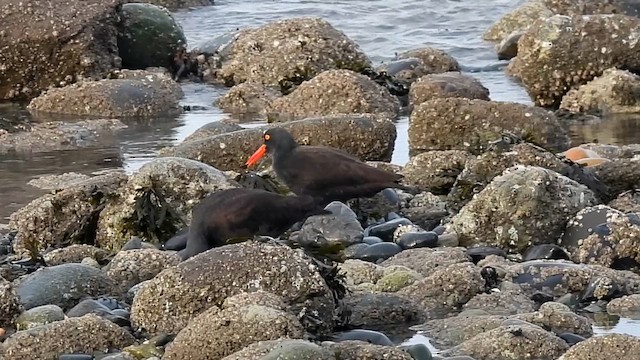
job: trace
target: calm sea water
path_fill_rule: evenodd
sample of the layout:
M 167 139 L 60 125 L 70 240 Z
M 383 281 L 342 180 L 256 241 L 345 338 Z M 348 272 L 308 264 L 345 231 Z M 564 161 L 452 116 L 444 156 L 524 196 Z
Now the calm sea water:
M 458 59 L 464 71 L 478 78 L 490 91 L 492 100 L 531 103 L 524 89 L 506 76 L 504 72 L 507 62 L 497 60 L 492 44 L 482 40 L 481 34 L 505 13 L 522 3 L 524 0 L 411 0 L 397 1 L 357 0 L 329 1 L 218 0 L 216 5 L 179 11 L 174 14 L 184 30 L 191 48 L 218 35 L 238 28 L 258 26 L 274 20 L 304 16 L 320 16 L 357 42 L 376 64 L 391 60 L 396 53 L 424 46 L 434 46 L 446 51 Z M 89 174 L 113 168 L 120 168 L 131 173 L 153 158 L 161 148 L 178 143 L 202 125 L 227 117 L 219 109 L 212 105 L 214 100 L 224 94 L 227 89 L 200 84 L 183 84 L 185 95 L 182 105 L 199 105 L 203 110 L 190 112 L 173 119 L 159 119 L 149 124 L 133 124 L 114 142 L 97 147 L 75 151 L 64 151 L 26 156 L 0 156 L 0 224 L 7 222 L 7 216 L 43 192 L 26 184 L 30 179 L 49 174 L 59 174 L 72 171 Z M 617 122 L 573 129 L 575 137 L 589 141 L 596 138 L 613 143 L 639 142 L 640 134 L 634 120 L 623 120 L 623 125 Z M 408 159 L 407 128 L 408 118 L 400 118 L 397 124 L 398 136 L 392 162 L 403 165 Z M 599 332 L 615 331 L 640 333 L 637 321 L 622 319 L 613 329 L 597 328 Z M 0 107 L 0 115 L 6 115 L 6 107 Z M 624 127 L 624 132 L 615 131 Z

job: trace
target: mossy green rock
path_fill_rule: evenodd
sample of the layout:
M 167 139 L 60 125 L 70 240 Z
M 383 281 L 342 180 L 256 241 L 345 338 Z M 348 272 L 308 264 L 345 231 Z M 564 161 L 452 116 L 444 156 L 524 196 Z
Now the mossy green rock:
M 65 315 L 62 309 L 56 305 L 43 305 L 28 310 L 22 313 L 16 320 L 16 327 L 18 331 L 27 330 L 38 326 L 47 324 L 56 321 L 64 320 Z
M 181 27 L 166 8 L 146 3 L 129 3 L 123 5 L 120 12 L 121 20 L 119 24 L 118 42 L 119 54 L 122 59 L 123 68 L 134 69 L 143 69 L 149 67 L 159 66 L 168 67 L 179 47 L 186 44 L 186 38 Z

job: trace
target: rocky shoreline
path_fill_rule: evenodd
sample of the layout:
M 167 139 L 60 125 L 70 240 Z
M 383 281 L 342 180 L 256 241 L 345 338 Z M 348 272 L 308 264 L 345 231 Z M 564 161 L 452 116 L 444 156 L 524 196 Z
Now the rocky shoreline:
M 437 48 L 417 48 L 376 67 L 355 42 L 322 18 L 292 18 L 213 37 L 207 47 L 187 49 L 186 38 L 168 10 L 210 5 L 211 1 L 154 1 L 150 5 L 117 0 L 88 3 L 81 8 L 63 0 L 45 2 L 1 3 L 0 22 L 11 25 L 0 36 L 0 100 L 25 101 L 34 117 L 54 115 L 77 119 L 14 125 L 0 121 L 0 154 L 89 148 L 103 139 L 116 136 L 130 118 L 150 120 L 181 113 L 182 82 L 204 82 L 230 88 L 215 104 L 231 116 L 263 120 L 264 126 L 247 129 L 232 120 L 207 124 L 176 146 L 163 149 L 157 157 L 129 176 L 119 171 L 90 176 L 69 173 L 32 181 L 33 185 L 50 191 L 12 214 L 8 225 L 0 230 L 0 359 L 21 359 L 233 359 L 564 360 L 640 358 L 640 337 L 623 334 L 594 335 L 594 317 L 638 318 L 640 308 L 640 145 L 571 144 L 568 129 L 572 123 L 640 112 L 640 53 L 638 8 L 632 1 L 532 0 L 511 11 L 483 34 L 485 39 L 496 43 L 496 58 L 511 60 L 506 72 L 520 81 L 536 105 L 492 101 L 490 91 L 472 75 L 461 73 L 457 59 Z M 264 130 L 276 126 L 285 127 L 300 144 L 332 146 L 371 164 L 401 174 L 416 193 L 399 190 L 327 206 L 331 214 L 311 216 L 276 239 L 263 237 L 215 248 L 184 261 L 161 244 L 187 232 L 193 207 L 211 192 L 244 187 L 287 193 L 266 160 L 256 172 L 247 172 L 243 163 L 259 144 Z M 397 137 L 394 120 L 408 113 L 410 160 L 405 166 L 389 164 Z M 435 354 L 424 344 L 398 345 L 394 333 L 424 333 L 439 352 Z M 32 24 L 29 31 L 18 31 L 23 23 Z

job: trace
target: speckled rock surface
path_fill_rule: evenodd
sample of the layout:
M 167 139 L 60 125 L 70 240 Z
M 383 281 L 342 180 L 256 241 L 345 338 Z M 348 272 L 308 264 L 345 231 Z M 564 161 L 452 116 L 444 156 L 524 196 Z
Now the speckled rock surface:
M 536 105 L 545 106 L 558 106 L 566 92 L 583 84 L 602 74 L 604 70 L 614 67 L 631 69 L 640 67 L 640 42 L 636 41 L 640 24 L 640 18 L 621 15 L 589 15 L 572 17 L 556 15 L 544 20 L 536 21 L 521 38 L 518 43 L 518 56 L 508 65 L 508 73 L 520 79 Z
M 180 262 L 180 258 L 175 254 L 170 253 L 154 249 L 134 249 L 118 252 L 108 265 L 103 269 L 110 278 L 113 279 L 122 292 L 126 292 L 131 287 L 143 281 L 150 280 L 167 267 L 174 266 Z
M 418 272 L 424 276 L 430 276 L 437 269 L 453 264 L 467 262 L 471 260 L 466 253 L 466 249 L 458 247 L 453 248 L 436 248 L 432 249 L 428 248 L 411 249 L 403 251 L 381 263 L 382 266 L 388 267 L 394 265 L 401 265 Z
M 356 327 L 371 328 L 378 326 L 383 326 L 409 324 L 413 324 L 420 321 L 423 317 L 423 310 L 421 306 L 410 298 L 398 294 L 359 292 L 352 293 L 345 298 L 345 304 L 351 311 L 350 324 Z
M 579 343 L 572 347 L 564 354 L 557 360 L 591 360 L 625 359 L 640 358 L 640 340 L 638 337 L 625 334 L 607 334 L 601 336 L 593 337 Z
M 604 183 L 611 188 L 611 191 L 614 196 L 623 192 L 640 188 L 640 158 L 635 157 L 630 159 L 623 158 L 614 160 L 609 162 L 603 163 L 594 168 L 594 172 L 601 180 Z
M 489 294 L 484 293 L 476 295 L 463 306 L 463 310 L 482 310 L 492 315 L 501 315 L 506 316 L 521 313 L 529 313 L 534 311 L 536 307 L 536 303 L 531 300 L 529 296 L 522 291 L 501 291 L 499 292 L 493 292 Z
M 423 190 L 429 191 L 435 194 L 447 194 L 455 182 L 457 177 L 463 170 L 468 159 L 473 157 L 465 151 L 455 150 L 445 150 L 443 151 L 430 151 L 419 154 L 411 158 L 402 171 L 408 183 L 419 186 Z
M 245 360 L 250 359 L 273 360 L 286 360 L 290 359 L 301 360 L 336 360 L 333 352 L 321 347 L 314 343 L 299 339 L 280 339 L 278 340 L 260 341 L 252 344 L 237 352 L 223 358 L 222 360 Z
M 569 346 L 563 339 L 559 338 L 539 327 L 534 325 L 511 325 L 507 326 L 501 326 L 491 330 L 482 333 L 464 342 L 458 346 L 443 354 L 450 356 L 454 354 L 463 354 L 471 356 L 477 360 L 517 360 L 526 359 L 549 360 L 555 360 L 567 350 Z
M 115 294 L 115 282 L 96 268 L 82 264 L 70 263 L 42 268 L 22 278 L 15 281 L 16 291 L 24 308 L 28 309 L 38 306 L 52 304 L 60 306 L 64 311 L 73 307 L 85 297 Z
M 621 211 L 625 213 L 630 213 L 634 212 L 636 213 L 640 213 L 640 191 L 631 190 L 622 193 L 616 198 L 608 203 L 607 205 L 613 208 Z
M 348 259 L 339 265 L 340 272 L 345 275 L 347 284 L 352 286 L 367 283 L 374 284 L 384 275 L 384 268 L 380 266 L 370 262 L 354 259 Z
M 240 116 L 253 115 L 259 115 L 265 118 L 267 110 L 272 102 L 281 96 L 279 88 L 265 86 L 259 82 L 249 81 L 234 86 L 223 96 L 216 100 L 218 106 L 225 112 Z
M 428 316 L 435 316 L 439 317 L 444 314 L 457 308 L 468 301 L 483 290 L 484 281 L 480 275 L 480 269 L 470 262 L 453 264 L 437 268 L 430 275 L 419 281 L 400 290 L 398 294 L 403 295 L 420 303 L 425 309 L 429 313 Z
M 19 316 L 23 309 L 15 289 L 10 282 L 1 277 L 0 278 L 0 328 L 11 327 L 15 319 Z
M 17 132 L 9 132 L 0 130 L 0 154 L 6 154 L 7 152 L 14 151 L 21 153 L 36 153 L 63 150 L 71 150 L 91 146 L 99 143 L 115 135 L 117 131 L 128 127 L 119 120 L 115 119 L 97 119 L 95 120 L 86 120 L 70 122 L 48 122 L 36 123 L 30 126 L 29 130 Z
M 375 160 L 390 161 L 396 138 L 396 129 L 391 119 L 383 118 L 370 114 L 358 114 L 354 115 L 340 115 L 312 118 L 277 125 L 290 131 L 298 143 L 306 145 L 320 145 L 334 147 L 347 152 L 363 160 Z M 243 130 L 177 145 L 160 151 L 160 156 L 174 156 L 197 160 L 215 167 L 221 170 L 232 170 L 241 171 L 246 169 L 245 163 L 249 155 L 255 151 L 262 143 L 262 133 L 274 125 L 268 125 L 262 127 Z
M 640 76 L 624 70 L 612 69 L 606 69 L 602 75 L 583 85 L 575 89 L 570 90 L 562 99 L 559 108 L 568 110 L 574 113 L 604 114 L 619 113 L 640 113 Z
M 637 1 L 633 0 L 542 0 L 543 3 L 552 11 L 556 14 L 567 15 L 609 14 L 623 14 L 635 16 L 639 15 L 640 5 Z
M 128 181 L 115 196 L 109 200 L 100 215 L 96 240 L 100 247 L 116 253 L 132 236 L 139 236 L 147 241 L 156 243 L 167 240 L 174 235 L 176 231 L 189 224 L 191 217 L 191 210 L 199 201 L 211 192 L 238 187 L 236 182 L 227 178 L 222 172 L 210 166 L 194 160 L 172 157 L 163 157 L 155 159 L 141 167 L 137 172 L 130 176 Z M 149 215 L 144 213 L 152 211 L 146 207 L 153 201 L 154 211 L 159 212 L 157 203 L 164 203 L 163 208 L 172 211 L 167 213 L 162 223 L 156 223 L 151 226 L 145 223 L 141 223 L 139 210 L 146 216 L 141 219 L 149 219 Z M 161 218 L 158 213 L 155 218 Z
M 523 320 L 542 327 L 559 335 L 567 332 L 577 334 L 584 337 L 588 337 L 593 336 L 592 321 L 585 317 L 576 314 L 567 306 L 563 304 L 555 302 L 548 302 L 541 305 L 539 310 L 535 312 L 516 315 L 510 318 Z
M 91 239 L 96 235 L 90 231 L 107 199 L 114 194 L 127 178 L 122 174 L 115 172 L 90 178 L 72 187 L 53 194 L 47 194 L 34 200 L 10 216 L 9 227 L 18 231 L 18 235 L 14 247 L 15 252 L 25 257 L 32 251 L 41 251 L 50 246 L 56 247 L 66 242 L 73 243 Z
M 287 88 L 298 81 L 310 79 L 323 71 L 331 69 L 349 69 L 358 72 L 371 65 L 369 60 L 356 43 L 323 19 L 314 17 L 304 17 L 275 21 L 257 28 L 242 30 L 232 45 L 230 58 L 223 62 L 222 68 L 215 75 L 229 85 L 233 85 L 247 81 L 255 81 L 267 85 L 275 85 Z M 288 54 L 284 58 L 281 54 Z
M 524 1 L 521 5 L 505 15 L 488 29 L 486 31 L 483 35 L 483 39 L 493 41 L 500 41 L 506 36 L 514 31 L 525 30 L 537 19 L 544 19 L 553 15 L 553 12 L 546 7 L 541 0 L 535 0 L 533 1 Z
M 425 101 L 415 108 L 410 117 L 409 134 L 410 153 L 414 154 L 430 150 L 449 150 L 453 149 L 464 150 L 477 154 L 486 149 L 489 142 L 500 138 L 502 132 L 507 131 L 549 149 L 563 151 L 569 147 L 569 139 L 566 132 L 560 125 L 557 119 L 552 113 L 540 108 L 514 103 L 474 100 L 462 98 L 442 98 Z
M 505 249 L 523 251 L 531 245 L 553 242 L 561 235 L 570 217 L 583 208 L 595 204 L 596 200 L 593 194 L 587 187 L 576 182 L 553 171 L 533 166 L 524 166 L 518 165 L 504 171 L 462 208 L 459 213 L 452 218 L 449 228 L 458 234 L 462 246 L 480 245 L 496 246 Z
M 243 127 L 226 119 L 223 120 L 215 121 L 204 125 L 197 129 L 190 135 L 186 137 L 183 141 L 183 143 L 191 141 L 201 140 L 209 137 L 228 133 L 244 129 Z
M 336 343 L 328 343 L 322 346 L 334 352 L 337 360 L 374 360 L 383 359 L 406 360 L 413 360 L 410 354 L 398 348 L 393 347 L 370 344 L 360 341 L 344 341 Z
M 187 326 L 179 332 L 173 342 L 167 346 L 163 359 L 172 360 L 190 359 L 195 360 L 202 359 L 221 358 L 231 354 L 257 341 L 274 340 L 284 337 L 293 338 L 301 338 L 304 333 L 304 329 L 294 315 L 268 307 L 257 305 L 249 305 L 242 307 L 234 307 L 220 311 L 216 307 L 204 312 L 191 320 Z
M 145 2 L 156 5 L 163 6 L 170 10 L 175 10 L 179 9 L 192 7 L 212 5 L 214 4 L 214 0 L 148 0 Z M 128 0 L 125 2 L 138 2 L 135 0 Z
M 424 331 L 435 344 L 441 348 L 446 348 L 457 345 L 472 338 L 477 335 L 489 330 L 499 327 L 507 317 L 503 316 L 485 314 L 477 312 L 464 312 L 454 316 L 442 319 L 436 319 L 430 320 L 423 324 L 410 328 L 417 331 Z
M 67 172 L 60 174 L 49 174 L 40 176 L 32 179 L 27 182 L 27 184 L 44 190 L 61 190 L 72 186 L 90 178 L 90 175 L 81 174 L 73 172 Z
M 427 75 L 422 77 L 412 84 L 409 94 L 410 102 L 413 106 L 417 106 L 423 102 L 431 99 L 438 98 L 456 97 L 472 99 L 490 100 L 490 92 L 479 80 L 469 75 L 458 72 L 446 72 Z
M 126 72 L 120 78 L 95 81 L 85 81 L 59 88 L 50 89 L 31 101 L 27 108 L 31 111 L 40 112 L 79 115 L 117 117 L 149 117 L 178 114 L 182 111 L 178 106 L 178 101 L 183 95 L 182 88 L 165 73 L 138 70 L 131 75 Z
M 301 84 L 292 92 L 286 96 L 273 100 L 269 107 L 269 119 L 276 121 L 285 121 L 301 119 L 308 117 L 344 114 L 360 114 L 364 113 L 379 114 L 393 118 L 397 116 L 400 108 L 399 101 L 384 88 L 366 76 L 349 70 L 328 70 Z
M 640 314 L 640 294 L 631 294 L 633 295 L 623 296 L 623 297 L 611 300 L 607 305 L 607 312 L 610 314 L 618 315 L 623 317 L 627 317 L 631 316 L 636 317 Z
M 225 309 L 232 307 L 241 307 L 251 305 L 256 305 L 265 306 L 274 309 L 282 310 L 286 309 L 286 305 L 282 297 L 266 291 L 258 290 L 257 291 L 245 292 L 234 295 L 226 298 L 222 304 L 222 308 Z
M 65 263 L 80 263 L 85 258 L 89 257 L 94 259 L 99 262 L 101 262 L 105 260 L 108 254 L 104 249 L 101 249 L 91 245 L 81 244 L 73 244 L 62 248 L 53 250 L 43 255 L 43 258 L 49 267 L 50 266 L 59 265 Z
M 110 70 L 116 67 L 118 63 L 116 37 L 117 6 L 121 1 L 117 0 L 97 1 L 88 1 L 81 7 L 74 6 L 75 2 L 63 0 L 30 3 L 7 1 L 0 4 L 0 23 L 4 24 L 0 45 L 3 50 L 0 55 L 0 95 L 0 99 L 27 100 L 37 96 L 50 86 L 58 86 L 62 81 L 73 80 L 78 76 L 99 78 Z M 27 31 L 24 24 L 30 25 Z
M 16 330 L 18 331 L 27 330 L 39 326 L 58 321 L 65 320 L 65 314 L 59 306 L 55 305 L 43 305 L 41 306 L 35 307 L 25 311 L 16 319 Z
M 308 311 L 315 310 L 323 321 L 331 320 L 333 309 L 333 301 L 325 282 L 310 261 L 299 252 L 284 246 L 275 246 L 249 242 L 240 244 L 219 247 L 198 255 L 174 267 L 166 269 L 151 280 L 136 294 L 132 305 L 131 320 L 136 328 L 142 328 L 152 333 L 167 332 L 176 332 L 186 326 L 190 319 L 210 308 L 221 306 L 226 298 L 244 291 L 263 290 L 281 295 L 286 303 L 299 310 L 306 306 Z
M 5 342 L 0 345 L 0 354 L 7 360 L 30 360 L 34 359 L 45 360 L 57 360 L 60 355 L 67 353 L 90 353 L 110 348 L 122 348 L 132 344 L 135 340 L 131 334 L 114 323 L 92 314 L 51 323 L 46 325 L 13 334 Z
M 437 48 L 429 47 L 424 47 L 411 50 L 398 54 L 398 59 L 415 58 L 422 60 L 423 64 L 428 68 L 430 73 L 442 73 L 452 71 L 460 71 L 460 66 L 458 62 L 455 58 L 444 51 Z

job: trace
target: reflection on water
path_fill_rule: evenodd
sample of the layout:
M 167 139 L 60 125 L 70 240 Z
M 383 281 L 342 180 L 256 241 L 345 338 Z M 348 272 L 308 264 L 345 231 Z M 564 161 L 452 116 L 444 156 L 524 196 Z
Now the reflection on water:
M 593 329 L 595 335 L 604 335 L 614 333 L 621 333 L 640 337 L 640 313 L 632 317 L 620 317 L 616 315 L 612 315 L 605 313 L 600 314 L 593 314 L 589 317 L 594 321 Z

